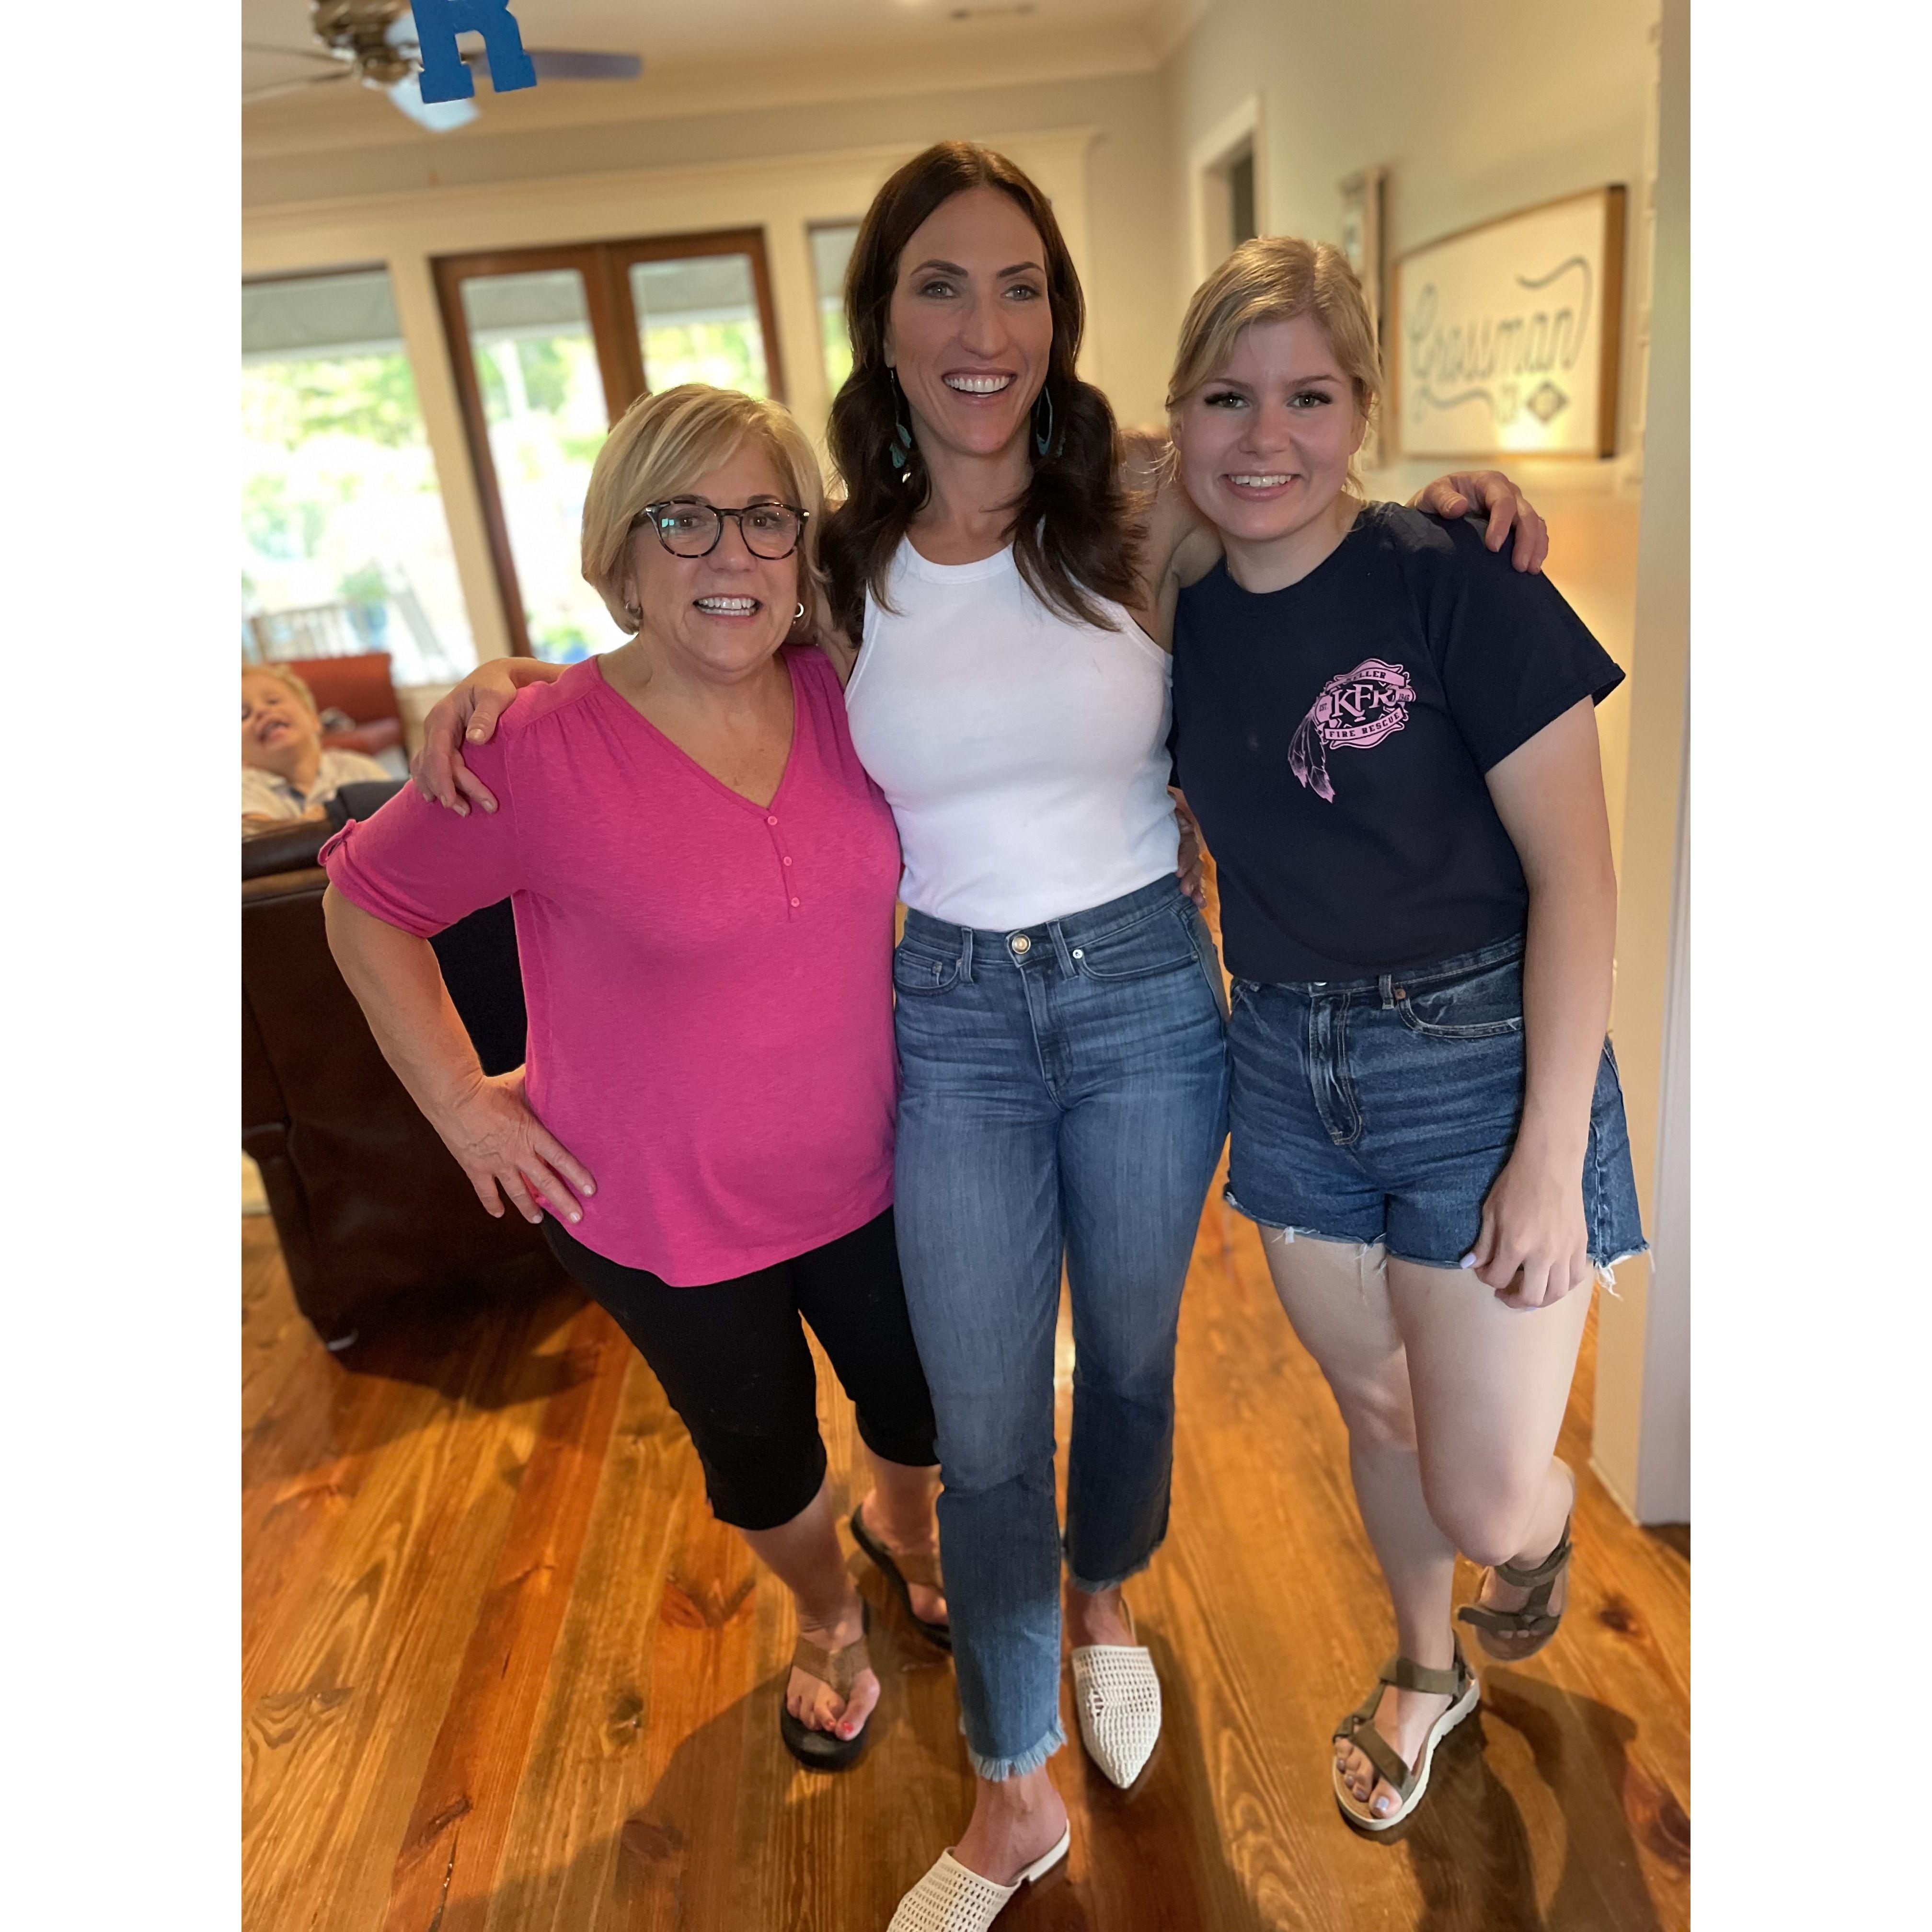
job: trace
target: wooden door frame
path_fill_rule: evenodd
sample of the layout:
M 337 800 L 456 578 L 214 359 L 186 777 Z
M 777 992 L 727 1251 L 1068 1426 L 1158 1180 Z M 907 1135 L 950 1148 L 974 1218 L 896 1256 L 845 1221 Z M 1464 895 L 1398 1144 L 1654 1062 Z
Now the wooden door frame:
M 616 298 L 627 325 L 624 338 L 634 366 L 635 394 L 647 393 L 649 374 L 643 368 L 638 320 L 632 298 L 628 269 L 638 262 L 684 259 L 707 255 L 747 255 L 750 259 L 765 353 L 767 388 L 775 400 L 785 401 L 785 389 L 763 231 L 755 227 L 731 230 L 712 230 L 691 235 L 668 235 L 602 244 L 608 253 Z
M 466 280 L 573 269 L 583 278 L 586 309 L 610 424 L 646 389 L 638 320 L 630 292 L 628 268 L 634 262 L 741 254 L 750 257 L 766 358 L 767 386 L 774 399 L 784 400 L 784 383 L 763 230 L 746 228 L 578 244 L 481 250 L 433 257 L 430 267 L 512 655 L 532 656 L 519 581 L 488 433 L 488 423 L 460 290 Z

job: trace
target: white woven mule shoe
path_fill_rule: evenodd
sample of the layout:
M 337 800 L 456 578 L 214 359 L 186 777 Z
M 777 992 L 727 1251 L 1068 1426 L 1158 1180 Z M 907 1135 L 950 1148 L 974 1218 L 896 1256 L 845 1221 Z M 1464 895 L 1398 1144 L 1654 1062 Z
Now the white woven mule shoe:
M 1040 1858 L 1021 1871 L 1010 1885 L 1000 1885 L 963 1866 L 947 1851 L 902 1900 L 890 1923 L 888 1932 L 987 1932 L 1000 1912 L 1024 1886 L 1042 1878 L 1066 1856 L 1070 1846 L 1070 1825 L 1055 1845 Z
M 1072 1652 L 1076 1708 L 1082 1738 L 1088 1753 L 1108 1780 L 1122 1789 L 1130 1787 L 1144 1768 L 1159 1738 L 1162 1719 L 1161 1689 L 1149 1649 L 1139 1646 L 1093 1645 L 1076 1647 Z

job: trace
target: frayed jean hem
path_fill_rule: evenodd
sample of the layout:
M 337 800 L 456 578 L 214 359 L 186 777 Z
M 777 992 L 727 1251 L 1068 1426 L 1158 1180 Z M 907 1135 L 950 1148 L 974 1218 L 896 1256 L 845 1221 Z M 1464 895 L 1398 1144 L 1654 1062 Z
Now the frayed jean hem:
M 1092 1594 L 1121 1587 L 1127 1582 L 1144 1572 L 1150 1568 L 1160 1546 L 1157 1544 L 1153 1550 L 1127 1570 L 1106 1581 L 1090 1582 L 1081 1577 L 1069 1566 L 1068 1579 L 1072 1587 L 1084 1594 Z
M 1039 1744 L 1029 1750 L 1008 1758 L 985 1758 L 968 1745 L 968 1754 L 976 1777 L 992 1783 L 1025 1775 L 1040 1768 L 1066 1742 L 1064 1730 L 1056 1716 L 1048 1734 Z

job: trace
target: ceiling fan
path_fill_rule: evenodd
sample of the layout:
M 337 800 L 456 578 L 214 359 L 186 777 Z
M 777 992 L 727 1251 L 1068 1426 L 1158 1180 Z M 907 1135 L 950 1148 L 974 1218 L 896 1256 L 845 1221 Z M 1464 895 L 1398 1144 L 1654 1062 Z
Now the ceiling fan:
M 350 80 L 385 92 L 399 110 L 419 124 L 436 132 L 460 126 L 476 118 L 478 111 L 472 99 L 426 104 L 419 90 L 420 54 L 410 0 L 311 0 L 311 25 L 317 45 L 296 49 L 244 43 L 244 50 L 326 64 L 329 71 L 244 92 L 244 104 Z M 531 48 L 526 50 L 539 80 L 627 80 L 638 77 L 642 62 L 635 54 Z M 488 68 L 481 52 L 464 56 L 466 64 Z

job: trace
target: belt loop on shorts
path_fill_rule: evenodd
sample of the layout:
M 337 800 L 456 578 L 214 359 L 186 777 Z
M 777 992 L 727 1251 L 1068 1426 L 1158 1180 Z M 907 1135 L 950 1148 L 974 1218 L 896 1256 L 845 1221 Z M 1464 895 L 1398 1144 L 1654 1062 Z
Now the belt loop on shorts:
M 1063 974 L 1070 978 L 1076 976 L 1078 969 L 1059 921 L 1049 923 L 1048 929 L 1052 940 L 1059 965 Z
M 1378 984 L 1382 1006 L 1384 1010 L 1394 1009 L 1396 1004 L 1397 997 L 1394 984 L 1395 976 L 1392 974 L 1384 974 L 1378 976 Z
M 959 965 L 960 980 L 964 983 L 973 983 L 973 950 L 974 931 L 969 926 L 960 927 L 961 939 Z

